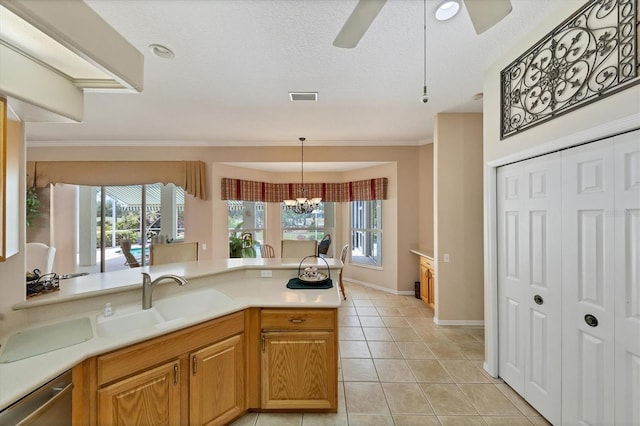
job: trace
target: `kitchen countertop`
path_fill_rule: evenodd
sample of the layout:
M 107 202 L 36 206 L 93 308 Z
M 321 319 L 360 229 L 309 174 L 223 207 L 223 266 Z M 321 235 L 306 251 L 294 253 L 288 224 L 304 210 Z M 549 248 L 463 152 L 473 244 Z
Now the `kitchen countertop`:
M 8 339 L 14 333 L 77 318 L 90 318 L 94 337 L 82 343 L 12 362 L 0 364 L 0 411 L 14 402 L 87 358 L 252 307 L 311 308 L 337 308 L 342 303 L 336 279 L 343 263 L 336 259 L 326 259 L 329 264 L 334 284 L 332 289 L 324 290 L 291 290 L 285 287 L 288 279 L 298 276 L 299 259 L 228 259 L 226 260 L 187 262 L 178 264 L 152 266 L 84 276 L 61 281 L 61 291 L 29 299 L 15 305 L 14 309 L 46 310 L 49 314 L 46 321 L 36 321 L 24 328 L 0 337 L 1 350 L 5 347 Z M 103 312 L 96 304 L 125 292 L 129 298 L 122 304 L 113 304 L 114 316 L 121 310 L 141 305 L 141 272 L 149 272 L 153 279 L 160 275 L 173 274 L 185 277 L 190 284 L 182 287 L 172 284 L 160 284 L 154 291 L 153 301 L 197 289 L 212 288 L 233 299 L 228 304 L 196 316 L 190 316 L 181 321 L 174 321 L 159 329 L 133 331 L 122 336 L 104 337 L 96 333 L 96 320 Z M 326 265 L 322 260 L 308 261 L 305 266 L 312 265 L 317 262 L 318 269 Z M 262 278 L 262 271 L 270 271 L 271 277 Z M 72 307 L 72 315 L 63 315 Z
M 417 248 L 414 248 L 410 249 L 410 252 L 420 256 L 425 257 L 431 260 L 434 260 L 434 250 L 432 249 Z

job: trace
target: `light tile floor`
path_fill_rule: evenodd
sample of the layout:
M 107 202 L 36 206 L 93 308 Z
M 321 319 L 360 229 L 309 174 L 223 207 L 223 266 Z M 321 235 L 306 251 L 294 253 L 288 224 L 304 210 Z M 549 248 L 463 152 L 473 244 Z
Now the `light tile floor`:
M 480 327 L 443 327 L 433 324 L 433 311 L 413 296 L 398 296 L 346 282 L 347 299 L 339 309 L 340 337 L 339 407 L 337 413 L 328 414 L 288 413 L 284 414 L 262 413 L 249 413 L 233 423 L 234 426 L 293 425 L 299 426 L 326 425 L 514 425 L 549 424 L 502 380 L 490 377 L 482 368 L 484 356 L 484 329 Z

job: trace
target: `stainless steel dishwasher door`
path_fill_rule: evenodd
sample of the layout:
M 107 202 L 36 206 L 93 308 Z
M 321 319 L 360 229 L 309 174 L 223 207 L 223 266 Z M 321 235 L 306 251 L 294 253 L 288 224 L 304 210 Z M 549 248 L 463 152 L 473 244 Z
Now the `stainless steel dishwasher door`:
M 72 420 L 72 391 L 73 387 L 71 370 L 64 373 L 0 412 L 0 426 L 12 426 L 17 425 L 24 426 L 31 425 L 54 426 L 64 426 L 71 425 Z

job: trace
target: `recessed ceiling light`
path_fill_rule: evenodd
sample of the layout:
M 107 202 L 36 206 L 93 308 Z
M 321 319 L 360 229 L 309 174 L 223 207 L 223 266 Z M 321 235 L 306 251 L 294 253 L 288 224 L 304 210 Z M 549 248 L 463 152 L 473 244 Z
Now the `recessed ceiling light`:
M 435 18 L 439 21 L 445 21 L 453 18 L 459 11 L 461 7 L 459 0 L 445 0 L 439 4 L 435 12 Z
M 149 49 L 157 56 L 166 59 L 171 59 L 175 56 L 173 52 L 168 48 L 162 45 L 156 44 L 151 44 L 150 46 L 149 44 Z
M 483 93 L 479 92 L 481 93 L 477 93 L 472 96 L 472 99 L 476 101 L 484 99 L 483 98 Z

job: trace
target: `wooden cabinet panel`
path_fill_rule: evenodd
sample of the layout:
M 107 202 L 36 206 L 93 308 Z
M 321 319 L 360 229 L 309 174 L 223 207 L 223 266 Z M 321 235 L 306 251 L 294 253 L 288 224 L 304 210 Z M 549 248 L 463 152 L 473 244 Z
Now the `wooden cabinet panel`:
M 179 375 L 179 360 L 175 360 L 100 389 L 98 393 L 98 422 L 102 425 L 115 425 L 119 426 L 148 424 L 153 425 L 176 425 L 180 423 L 180 401 L 181 389 Z
M 331 330 L 335 329 L 336 320 L 335 315 L 335 310 L 325 309 L 263 309 L 261 316 L 261 324 L 262 330 Z
M 337 409 L 337 351 L 334 332 L 325 331 L 323 332 L 269 332 L 263 333 L 262 373 L 262 409 Z
M 428 305 L 434 307 L 435 300 L 434 296 L 435 280 L 435 271 L 433 261 L 425 257 L 421 256 L 420 259 L 420 295 L 422 300 Z
M 244 335 L 240 334 L 232 337 L 191 354 L 190 399 L 190 425 L 225 425 L 238 416 L 245 410 L 245 386 Z

